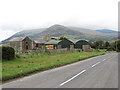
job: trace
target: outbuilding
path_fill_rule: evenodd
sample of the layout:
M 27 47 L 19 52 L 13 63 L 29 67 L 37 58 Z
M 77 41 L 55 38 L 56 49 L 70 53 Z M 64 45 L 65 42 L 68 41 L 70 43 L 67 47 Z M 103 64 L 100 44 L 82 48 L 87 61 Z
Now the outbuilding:
M 66 48 L 70 49 L 74 48 L 74 43 L 68 40 L 51 40 L 45 43 L 47 49 L 57 49 Z
M 75 42 L 75 46 L 73 46 L 77 49 L 80 49 L 84 51 L 90 51 L 91 47 L 89 42 L 86 40 L 79 40 Z
M 13 39 L 9 41 L 9 45 L 14 48 L 16 52 L 30 50 L 32 50 L 34 46 L 33 45 L 33 40 L 28 37 L 17 37 L 13 38 Z
M 34 49 L 38 49 L 39 48 L 44 49 L 45 43 L 48 41 L 46 40 L 42 40 L 36 41 L 35 39 L 34 44 Z

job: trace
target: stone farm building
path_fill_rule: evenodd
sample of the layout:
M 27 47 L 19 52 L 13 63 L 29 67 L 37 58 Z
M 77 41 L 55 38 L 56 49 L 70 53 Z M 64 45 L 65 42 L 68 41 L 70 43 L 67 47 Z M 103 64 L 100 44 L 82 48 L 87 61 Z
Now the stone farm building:
M 16 52 L 22 51 L 31 50 L 34 48 L 33 40 L 28 37 L 15 37 L 17 38 L 13 38 L 13 39 L 9 41 L 9 45 L 14 48 Z
M 65 40 L 48 40 L 50 41 L 46 40 L 40 40 L 36 41 L 31 39 L 32 38 L 26 37 L 15 37 L 17 38 L 13 38 L 13 39 L 9 41 L 9 46 L 13 47 L 14 48 L 16 52 L 25 52 L 29 50 L 36 49 L 34 50 L 39 49 L 43 49 L 44 51 L 45 47 L 47 49 L 62 49 L 66 48 L 68 50 L 72 50 L 77 49 L 81 50 L 80 49 L 84 51 L 90 51 L 91 49 L 89 42 L 85 40 L 81 40 L 74 42 L 75 41 Z
M 51 40 L 45 43 L 47 49 L 59 49 L 66 48 L 70 49 L 74 48 L 74 43 L 68 40 Z
M 47 40 L 40 40 L 38 41 L 34 40 L 34 49 L 38 49 L 39 48 L 44 49 L 45 46 L 45 42 L 46 44 Z

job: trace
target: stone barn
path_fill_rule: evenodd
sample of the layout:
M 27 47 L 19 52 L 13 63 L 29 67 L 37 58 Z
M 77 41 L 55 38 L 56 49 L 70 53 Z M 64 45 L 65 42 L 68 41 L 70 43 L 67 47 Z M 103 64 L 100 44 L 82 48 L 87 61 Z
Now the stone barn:
M 45 43 L 47 49 L 60 49 L 64 48 L 73 49 L 74 47 L 74 43 L 68 40 L 51 40 Z
M 23 52 L 28 50 L 32 50 L 34 46 L 33 45 L 33 40 L 28 37 L 15 37 L 17 38 L 13 38 L 13 39 L 9 41 L 9 45 L 14 48 L 16 52 Z
M 86 40 L 80 40 L 76 42 L 75 41 L 75 46 L 74 46 L 76 49 L 80 49 L 84 51 L 90 51 L 91 49 L 90 43 Z
M 44 49 L 45 45 L 45 43 L 48 41 L 46 40 L 42 40 L 36 41 L 35 39 L 34 44 L 34 49 Z

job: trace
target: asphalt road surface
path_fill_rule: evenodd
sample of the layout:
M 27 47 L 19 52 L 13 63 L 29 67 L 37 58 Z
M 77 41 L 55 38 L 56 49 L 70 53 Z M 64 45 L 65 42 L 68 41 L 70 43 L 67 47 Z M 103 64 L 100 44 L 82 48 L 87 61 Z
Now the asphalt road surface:
M 30 76 L 25 77 L 9 82 L 3 84 L 2 87 L 5 88 L 118 88 L 118 53 L 111 53 L 107 54 L 95 57 L 88 59 L 75 63 L 64 66 L 57 68 L 53 69 L 38 73 L 34 74 Z

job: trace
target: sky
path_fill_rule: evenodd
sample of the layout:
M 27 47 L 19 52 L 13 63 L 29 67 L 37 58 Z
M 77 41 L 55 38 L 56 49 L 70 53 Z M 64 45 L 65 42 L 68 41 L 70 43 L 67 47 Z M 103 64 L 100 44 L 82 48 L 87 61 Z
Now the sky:
M 92 29 L 94 30 L 99 29 L 107 29 L 118 30 L 118 4 L 119 0 L 0 0 L 0 41 L 6 39 L 16 33 L 23 30 L 41 28 L 47 28 L 52 25 L 57 24 L 61 24 L 61 25 L 78 27 Z

